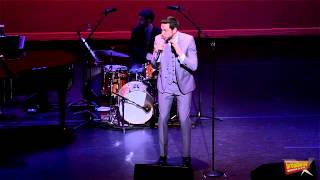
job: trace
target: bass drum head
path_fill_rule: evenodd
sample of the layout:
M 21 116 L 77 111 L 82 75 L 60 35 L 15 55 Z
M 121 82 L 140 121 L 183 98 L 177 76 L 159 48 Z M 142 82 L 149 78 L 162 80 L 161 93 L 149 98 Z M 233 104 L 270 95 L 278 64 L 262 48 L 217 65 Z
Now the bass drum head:
M 131 101 L 135 102 L 134 103 L 126 101 L 125 100 L 124 106 L 124 110 L 123 110 L 121 100 L 119 103 L 119 111 L 122 118 L 124 112 L 124 120 L 132 124 L 143 124 L 150 120 L 153 114 L 153 99 L 151 95 L 150 95 L 146 92 L 138 90 L 134 91 L 127 91 L 123 96 Z M 147 109 L 144 109 L 138 106 L 147 107 Z M 139 106 L 135 105 L 138 104 Z

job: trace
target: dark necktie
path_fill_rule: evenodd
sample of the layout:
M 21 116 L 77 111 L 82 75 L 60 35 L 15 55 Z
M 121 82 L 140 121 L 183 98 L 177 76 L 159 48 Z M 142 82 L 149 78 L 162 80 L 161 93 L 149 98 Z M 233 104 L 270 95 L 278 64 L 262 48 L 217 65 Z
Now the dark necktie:
M 176 56 L 174 57 L 178 57 L 178 56 L 174 48 L 170 42 L 171 50 L 171 52 Z

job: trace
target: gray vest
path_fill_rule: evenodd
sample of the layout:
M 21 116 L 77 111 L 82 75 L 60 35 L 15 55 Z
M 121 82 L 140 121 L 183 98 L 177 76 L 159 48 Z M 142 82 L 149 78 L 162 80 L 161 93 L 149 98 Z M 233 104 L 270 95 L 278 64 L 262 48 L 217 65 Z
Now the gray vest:
M 169 45 L 166 50 L 171 53 L 163 51 L 160 56 L 160 67 L 159 74 L 157 82 L 157 87 L 160 93 L 167 92 L 169 88 L 170 82 L 174 82 L 175 79 L 177 83 L 179 88 L 175 88 L 182 94 L 186 94 L 192 92 L 196 87 L 195 82 L 192 71 L 196 71 L 198 64 L 196 48 L 194 40 L 192 36 L 181 32 L 177 32 L 178 44 L 183 53 L 187 56 L 182 63 L 181 65 L 176 58 L 172 57 L 173 53 L 172 53 Z M 157 53 L 154 53 L 151 62 L 155 67 L 158 59 Z M 155 45 L 163 41 L 161 34 L 156 36 L 155 41 Z M 175 73 L 170 73 L 170 67 L 171 71 L 175 70 Z M 173 64 L 176 67 L 172 69 Z M 172 83 L 170 85 L 174 84 L 176 83 Z
M 161 67 L 162 71 L 161 72 L 162 84 L 164 92 L 169 93 L 173 93 L 177 95 L 181 95 L 177 82 L 176 70 L 176 66 L 180 65 L 179 64 L 174 54 L 175 53 L 172 53 L 170 44 L 169 43 L 165 44 L 165 45 L 161 59 Z

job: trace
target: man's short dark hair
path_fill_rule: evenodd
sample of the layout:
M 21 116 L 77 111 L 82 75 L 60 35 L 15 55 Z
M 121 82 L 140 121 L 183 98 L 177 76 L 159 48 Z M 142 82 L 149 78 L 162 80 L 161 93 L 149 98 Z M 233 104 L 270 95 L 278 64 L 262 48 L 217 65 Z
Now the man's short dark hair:
M 174 30 L 172 29 L 176 28 L 178 29 L 179 28 L 179 24 L 178 20 L 174 17 L 173 16 L 169 16 L 165 19 L 161 20 L 161 24 L 169 24 L 170 29 Z
M 155 18 L 155 13 L 150 9 L 144 9 L 139 12 L 139 16 L 143 17 L 147 20 L 151 20 L 149 21 L 153 22 Z

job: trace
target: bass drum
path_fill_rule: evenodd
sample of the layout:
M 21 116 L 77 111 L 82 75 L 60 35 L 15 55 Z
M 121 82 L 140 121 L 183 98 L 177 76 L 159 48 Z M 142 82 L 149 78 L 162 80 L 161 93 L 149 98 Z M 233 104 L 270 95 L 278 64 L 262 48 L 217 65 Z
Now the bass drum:
M 154 109 L 153 108 L 153 98 L 147 91 L 147 87 L 142 82 L 136 81 L 131 81 L 123 86 L 118 93 L 122 96 L 130 100 L 131 101 L 125 101 L 124 104 L 124 110 L 123 110 L 121 100 L 119 103 L 119 111 L 122 118 L 124 113 L 124 120 L 132 124 L 143 124 L 150 120 L 153 114 Z

